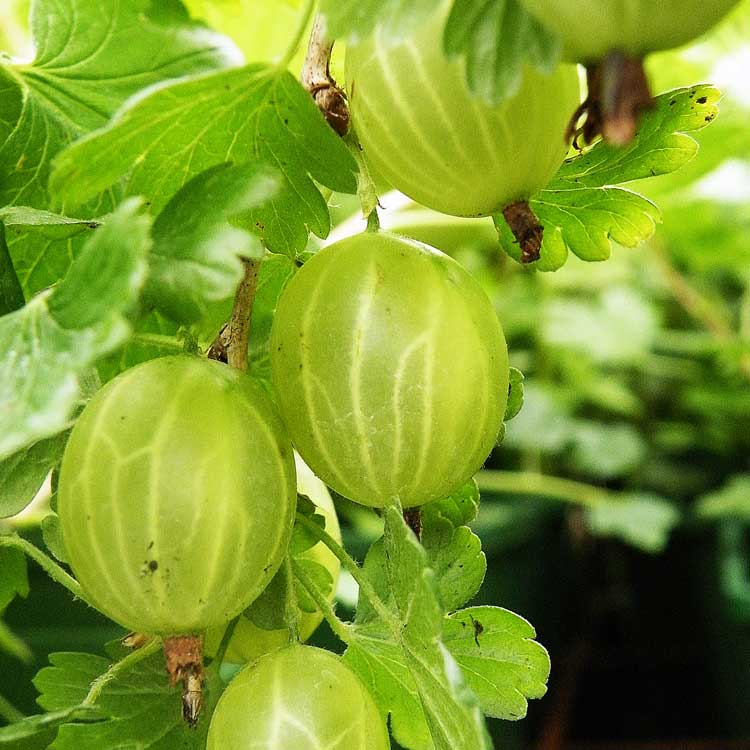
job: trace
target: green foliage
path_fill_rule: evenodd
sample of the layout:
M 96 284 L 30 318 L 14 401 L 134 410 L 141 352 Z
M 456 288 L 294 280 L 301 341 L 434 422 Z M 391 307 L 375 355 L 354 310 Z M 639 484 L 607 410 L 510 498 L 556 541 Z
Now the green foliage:
M 221 690 L 217 669 L 209 669 L 206 690 L 207 695 L 204 718 L 194 731 L 181 719 L 180 690 L 169 686 L 164 678 L 163 656 L 158 652 L 116 676 L 105 684 L 96 703 L 96 714 L 83 713 L 87 707 L 86 699 L 92 683 L 110 669 L 111 659 L 83 653 L 55 653 L 50 655 L 50 665 L 39 672 L 33 683 L 41 693 L 37 701 L 47 712 L 70 712 L 69 718 L 59 727 L 56 738 L 50 747 L 56 750 L 114 750 L 122 747 L 124 742 L 144 750 L 165 750 L 175 748 L 204 748 L 210 714 Z M 121 648 L 112 647 L 112 654 L 120 658 L 124 655 Z
M 291 74 L 270 65 L 255 64 L 245 67 L 205 75 L 152 88 L 146 95 L 131 100 L 105 128 L 79 140 L 58 157 L 51 181 L 52 191 L 70 204 L 80 206 L 125 177 L 125 194 L 147 196 L 154 210 L 160 210 L 189 179 L 214 166 L 229 161 L 241 164 L 251 159 L 267 163 L 278 170 L 282 179 L 281 190 L 261 208 L 249 211 L 242 224 L 257 231 L 270 251 L 293 254 L 304 250 L 309 230 L 324 238 L 331 227 L 326 203 L 312 179 L 336 191 L 356 192 L 355 163 L 346 147 L 321 117 L 312 100 Z
M 114 350 L 126 340 L 131 330 L 130 319 L 145 279 L 146 267 L 145 259 L 150 246 L 148 218 L 143 214 L 140 200 L 130 200 L 111 216 L 108 222 L 92 236 L 63 282 L 54 290 L 40 294 L 19 310 L 0 318 L 0 395 L 7 427 L 0 436 L 0 457 L 4 458 L 66 428 L 81 397 L 79 379 L 100 357 Z
M 492 104 L 513 96 L 519 90 L 525 65 L 529 64 L 549 73 L 559 61 L 560 41 L 527 12 L 518 0 L 455 0 L 446 24 L 444 35 L 444 50 L 451 56 L 465 55 L 466 75 L 470 89 L 479 97 Z
M 176 4 L 152 3 L 148 0 L 103 5 L 95 0 L 42 0 L 34 4 L 31 25 L 36 54 L 32 64 L 17 64 L 0 59 L 0 111 L 4 112 L 0 125 L 0 170 L 5 176 L 0 186 L 0 204 L 41 207 L 47 198 L 45 189 L 52 157 L 75 138 L 104 124 L 126 98 L 153 83 L 235 63 L 237 59 L 224 39 L 178 14 L 170 16 L 166 8 Z
M 538 269 L 549 271 L 561 268 L 571 251 L 583 260 L 599 261 L 609 259 L 612 241 L 630 248 L 651 237 L 660 218 L 658 207 L 642 195 L 618 186 L 622 183 L 675 171 L 693 158 L 698 150 L 698 143 L 686 133 L 702 129 L 716 117 L 719 92 L 711 86 L 703 85 L 671 91 L 657 97 L 652 108 L 642 115 L 637 135 L 629 146 L 619 148 L 600 141 L 580 155 L 567 160 L 547 187 L 531 199 L 530 204 L 545 229 Z M 514 258 L 520 258 L 520 250 L 500 215 L 496 221 L 502 247 Z
M 151 252 L 149 278 L 144 293 L 145 299 L 174 321 L 181 323 L 198 322 L 207 315 L 211 307 L 232 298 L 244 272 L 240 258 L 261 258 L 263 250 L 257 236 L 236 225 L 241 216 L 269 200 L 277 190 L 278 182 L 274 173 L 251 162 L 237 166 L 220 165 L 200 174 L 189 182 L 175 195 L 156 219 L 152 233 L 154 245 Z

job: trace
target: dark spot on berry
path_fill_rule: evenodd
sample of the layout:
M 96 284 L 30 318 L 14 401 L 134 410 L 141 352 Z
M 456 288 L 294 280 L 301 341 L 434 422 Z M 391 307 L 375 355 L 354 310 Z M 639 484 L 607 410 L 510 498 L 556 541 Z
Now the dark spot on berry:
M 155 560 L 150 560 L 148 563 L 148 567 L 151 572 L 155 572 L 158 568 L 158 562 Z
M 669 103 L 669 106 L 674 106 L 676 104 L 676 100 L 675 99 L 671 99 Z
M 707 98 L 706 96 L 702 96 L 696 100 L 698 104 L 703 104 L 707 103 Z
M 152 549 L 154 545 L 154 541 L 152 540 L 149 544 L 147 548 L 147 550 L 151 550 Z

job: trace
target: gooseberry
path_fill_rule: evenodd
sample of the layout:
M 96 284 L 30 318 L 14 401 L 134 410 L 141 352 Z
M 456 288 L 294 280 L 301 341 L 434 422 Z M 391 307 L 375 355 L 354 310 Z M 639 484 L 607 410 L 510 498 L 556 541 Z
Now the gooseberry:
M 564 135 L 569 115 L 581 100 L 577 73 L 573 65 L 560 66 L 547 75 L 526 67 L 518 92 L 492 106 L 470 92 L 461 59 L 448 59 L 443 50 L 443 29 L 451 3 L 444 3 L 429 22 L 399 42 L 386 41 L 380 28 L 358 43 L 346 47 L 346 78 L 353 125 L 368 161 L 394 187 L 425 206 L 447 214 L 474 218 L 504 212 L 522 247 L 524 261 L 538 259 L 542 230 L 528 208 L 527 200 L 547 184 L 561 164 L 567 151 Z M 521 224 L 511 208 L 521 205 L 529 212 Z
M 357 676 L 336 656 L 327 651 L 303 645 L 295 645 L 272 652 L 246 667 L 235 677 L 219 700 L 210 724 L 207 746 L 208 750 L 325 750 L 388 750 L 389 742 L 386 727 L 374 701 Z
M 173 356 L 153 360 L 131 368 L 110 382 L 95 395 L 76 422 L 64 455 L 58 486 L 58 510 L 70 564 L 88 598 L 111 619 L 132 630 L 163 635 L 200 632 L 230 620 L 249 605 L 267 585 L 283 560 L 293 523 L 296 497 L 293 453 L 281 421 L 261 386 L 248 376 L 225 365 L 195 357 Z
M 505 339 L 494 309 L 478 283 L 456 261 L 427 245 L 386 233 L 369 232 L 329 245 L 308 261 L 289 283 L 279 302 L 272 329 L 271 346 L 272 376 L 279 408 L 297 450 L 317 475 L 340 494 L 365 505 L 382 506 L 396 496 L 404 506 L 416 506 L 451 494 L 478 470 L 495 444 L 506 406 L 509 372 Z
M 545 25 L 562 39 L 567 59 L 586 64 L 589 90 L 587 100 L 574 114 L 568 129 L 570 135 L 582 136 L 588 143 L 600 134 L 613 143 L 624 144 L 632 139 L 636 131 L 639 112 L 651 104 L 652 99 L 642 61 L 646 54 L 683 45 L 707 31 L 735 6 L 739 0 L 630 0 L 624 3 L 619 0 L 521 0 L 522 4 Z M 580 128 L 577 123 L 581 115 L 586 115 Z
M 289 640 L 289 631 L 285 628 L 269 630 L 256 626 L 252 620 L 243 614 L 238 619 L 224 655 L 224 661 L 231 664 L 242 664 L 253 661 L 271 651 L 286 645 Z M 327 488 L 296 453 L 295 457 L 298 493 L 307 497 L 313 502 L 325 520 L 325 530 L 341 544 L 341 533 L 334 505 Z M 328 597 L 329 601 L 333 601 L 341 566 L 338 559 L 322 541 L 299 555 L 325 567 L 331 576 L 332 584 Z M 300 611 L 298 624 L 300 640 L 306 641 L 318 627 L 323 617 L 320 611 L 310 612 Z M 225 627 L 209 630 L 206 636 L 205 651 L 207 655 L 215 654 L 221 641 Z M 279 607 L 283 611 L 284 603 L 280 602 Z

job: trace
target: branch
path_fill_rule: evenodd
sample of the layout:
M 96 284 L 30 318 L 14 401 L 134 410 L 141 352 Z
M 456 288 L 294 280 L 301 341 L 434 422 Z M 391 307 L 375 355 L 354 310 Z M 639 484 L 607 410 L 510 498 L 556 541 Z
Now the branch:
M 350 117 L 346 95 L 330 74 L 330 63 L 334 42 L 327 37 L 324 16 L 317 15 L 314 21 L 306 57 L 301 76 L 301 81 L 304 87 L 311 95 L 330 126 L 342 137 L 348 133 Z
M 242 371 L 248 371 L 248 348 L 253 306 L 256 292 L 261 261 L 253 259 L 243 259 L 245 273 L 236 293 L 234 305 L 230 320 L 222 329 L 210 347 L 208 354 L 208 358 L 227 363 L 231 366 Z

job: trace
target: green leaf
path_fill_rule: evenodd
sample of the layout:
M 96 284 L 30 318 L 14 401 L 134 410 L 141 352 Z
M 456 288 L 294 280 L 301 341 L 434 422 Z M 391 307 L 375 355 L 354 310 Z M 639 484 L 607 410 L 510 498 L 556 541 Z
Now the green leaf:
M 149 276 L 145 291 L 146 300 L 173 320 L 182 323 L 196 322 L 206 315 L 211 306 L 233 297 L 243 274 L 241 258 L 261 257 L 263 251 L 257 236 L 237 226 L 239 216 L 267 201 L 276 192 L 278 180 L 272 171 L 253 163 L 237 166 L 219 165 L 195 177 L 176 194 L 157 218 L 153 226 Z
M 65 429 L 80 398 L 80 379 L 96 360 L 122 345 L 132 331 L 129 316 L 137 302 L 146 273 L 146 258 L 150 245 L 149 233 L 150 225 L 139 200 L 129 200 L 104 225 L 93 234 L 63 282 L 56 289 L 39 294 L 23 308 L 0 319 L 0 413 L 4 427 L 0 440 L 0 458 L 4 458 L 33 443 Z
M 449 501 L 439 501 L 439 506 L 432 508 L 433 503 L 425 507 L 431 510 L 422 514 L 422 543 L 437 581 L 440 603 L 444 612 L 454 611 L 471 599 L 478 591 L 485 577 L 487 566 L 486 557 L 481 548 L 481 541 L 466 524 L 455 524 L 455 515 Z M 475 494 L 478 502 L 478 490 L 472 481 L 467 487 Z M 449 512 L 445 513 L 441 510 L 447 506 Z
M 449 56 L 465 56 L 465 71 L 470 90 L 489 104 L 496 104 L 516 94 L 521 84 L 524 66 L 528 64 L 549 73 L 558 62 L 560 54 L 560 41 L 526 11 L 518 0 L 455 0 L 444 30 L 444 49 Z
M 252 211 L 246 225 L 255 228 L 270 250 L 291 255 L 304 249 L 309 230 L 323 238 L 331 228 L 327 205 L 313 179 L 336 191 L 356 192 L 356 165 L 346 146 L 326 123 L 308 93 L 290 73 L 260 63 L 152 88 L 148 94 L 131 99 L 108 126 L 80 140 L 58 157 L 51 181 L 52 191 L 79 206 L 126 175 L 127 193 L 147 196 L 157 212 L 190 178 L 220 163 L 260 160 L 279 170 L 283 178 L 280 192 L 260 209 Z
M 449 497 L 429 503 L 421 508 L 423 524 L 429 524 L 434 516 L 448 519 L 455 528 L 471 523 L 476 517 L 479 509 L 480 499 L 479 490 L 476 481 L 472 479 Z
M 389 625 L 390 635 L 396 642 L 416 688 L 435 750 L 453 750 L 458 747 L 480 750 L 491 747 L 476 697 L 466 685 L 453 659 L 441 641 L 442 617 L 436 580 L 429 566 L 427 554 L 405 522 L 400 508 L 393 505 L 385 509 L 385 524 L 384 549 L 388 582 L 393 595 L 393 620 Z M 373 645 L 370 638 L 358 636 L 355 628 L 350 646 L 350 664 L 372 689 L 383 713 L 393 712 L 395 707 L 382 703 L 391 688 L 373 685 L 373 674 L 367 667 L 377 656 L 366 653 Z
M 18 277 L 27 299 L 31 299 L 38 292 L 60 281 L 67 273 L 74 259 L 78 257 L 86 241 L 102 221 L 98 219 L 78 219 L 26 207 L 8 207 L 1 210 L 6 216 L 6 237 L 11 257 Z M 113 198 L 108 195 L 96 204 L 88 207 L 97 216 L 110 213 L 114 206 Z
M 270 382 L 271 377 L 270 356 L 270 336 L 273 319 L 279 299 L 286 285 L 295 273 L 296 267 L 293 261 L 285 255 L 267 254 L 260 269 L 254 304 L 249 346 L 250 372 L 256 378 Z
M 137 748 L 141 750 L 204 750 L 210 715 L 221 690 L 218 669 L 209 668 L 204 688 L 205 700 L 197 730 L 190 729 L 181 714 L 181 686 L 170 687 L 164 667 L 164 656 L 159 652 L 134 665 L 116 677 L 104 687 L 95 706 L 107 719 L 96 723 L 65 723 L 60 727 L 57 738 L 51 746 L 51 750 L 120 750 L 124 748 Z M 49 656 L 51 666 L 42 669 L 33 681 L 40 693 L 38 703 L 48 711 L 55 712 L 80 706 L 94 680 L 108 670 L 112 660 L 86 653 L 54 653 Z
M 50 438 L 37 442 L 15 453 L 0 461 L 0 518 L 11 516 L 21 511 L 33 500 L 51 469 L 60 461 L 66 440 L 64 435 L 56 435 Z
M 16 64 L 0 58 L 0 172 L 0 205 L 10 204 L 46 207 L 46 188 L 50 161 L 60 149 L 82 134 L 102 126 L 126 98 L 144 88 L 160 81 L 238 63 L 239 54 L 226 39 L 190 22 L 186 15 L 164 14 L 165 4 L 148 0 L 131 0 L 121 3 L 102 3 L 97 0 L 37 0 L 32 7 L 31 24 L 36 56 L 32 64 Z
M 580 155 L 566 160 L 548 186 L 530 200 L 530 204 L 545 229 L 540 261 L 535 264 L 541 270 L 555 270 L 565 263 L 569 250 L 585 261 L 604 261 L 610 256 L 612 241 L 630 248 L 651 237 L 660 218 L 660 212 L 652 202 L 637 193 L 616 185 L 622 183 L 675 171 L 694 157 L 699 145 L 688 133 L 703 128 L 716 117 L 719 92 L 711 86 L 702 85 L 672 91 L 656 97 L 652 108 L 642 115 L 637 134 L 630 146 L 618 147 L 600 141 Z M 520 251 L 502 217 L 497 215 L 495 222 L 502 246 L 509 255 L 519 260 Z
M 626 493 L 609 502 L 602 503 L 587 510 L 587 522 L 592 533 L 599 536 L 615 537 L 646 552 L 654 554 L 662 552 L 667 546 L 671 532 L 679 524 L 681 517 L 679 510 L 670 502 L 656 495 L 645 493 Z
M 720 489 L 704 495 L 698 499 L 695 510 L 697 517 L 705 519 L 738 519 L 744 521 L 750 520 L 750 474 L 737 474 L 729 479 Z
M 534 640 L 536 632 L 526 620 L 510 611 L 498 607 L 482 606 L 462 610 L 447 618 L 444 625 L 443 636 L 445 644 L 458 663 L 467 682 L 479 700 L 484 713 L 495 718 L 517 720 L 525 717 L 529 699 L 537 699 L 545 696 L 550 670 L 550 658 L 545 648 Z
M 510 367 L 509 374 L 509 382 L 508 399 L 506 407 L 506 411 L 503 420 L 504 422 L 508 422 L 518 415 L 523 406 L 524 400 L 524 376 L 522 372 L 514 367 Z
M 4 610 L 17 595 L 25 598 L 29 592 L 26 558 L 22 551 L 8 547 L 0 547 L 0 614 Z
M 403 38 L 432 14 L 439 10 L 443 0 L 321 0 L 320 11 L 326 17 L 327 31 L 331 39 L 346 38 L 350 41 L 354 41 L 369 34 L 377 24 L 382 30 L 385 38 L 394 40 Z
M 615 479 L 636 471 L 647 456 L 648 446 L 635 427 L 626 423 L 604 423 L 591 420 L 575 420 L 571 434 L 571 458 L 576 470 L 589 476 L 604 479 Z
M 62 562 L 68 562 L 68 557 L 65 545 L 65 541 L 62 533 L 59 516 L 56 512 L 51 512 L 42 519 L 41 528 L 44 544 L 56 559 Z
M 44 714 L 26 717 L 15 723 L 0 729 L 0 748 L 6 747 L 13 750 L 45 750 L 55 738 L 57 728 L 66 722 L 88 722 L 100 720 L 100 712 L 94 707 L 74 707 Z
M 0 211 L 0 316 L 18 309 L 24 305 L 25 301 L 24 294 L 11 259 L 6 242 L 2 214 Z

